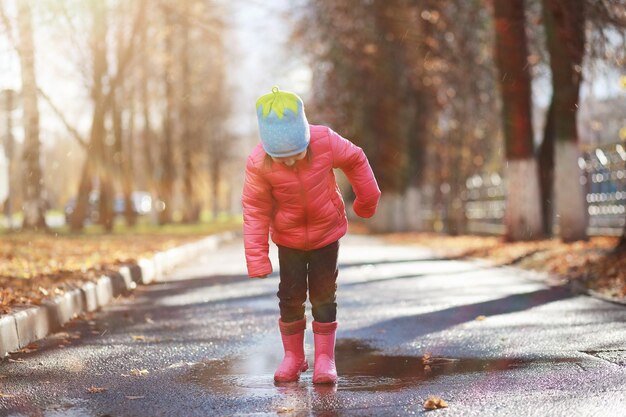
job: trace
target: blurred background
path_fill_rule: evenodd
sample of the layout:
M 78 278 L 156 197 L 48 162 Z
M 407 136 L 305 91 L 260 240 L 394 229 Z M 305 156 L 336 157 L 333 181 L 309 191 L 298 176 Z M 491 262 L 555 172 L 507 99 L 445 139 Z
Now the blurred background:
M 94 224 L 109 232 L 118 225 L 196 223 L 241 217 L 240 199 L 246 157 L 258 141 L 254 102 L 275 85 L 302 96 L 310 123 L 328 125 L 366 150 L 383 193 L 379 214 L 365 225 L 373 232 L 424 231 L 502 235 L 513 241 L 556 235 L 569 242 L 593 235 L 624 235 L 626 221 L 626 0 L 297 0 L 286 2 L 239 0 L 0 0 L 0 227 L 4 230 L 70 230 L 77 233 Z M 352 198 L 344 180 L 346 199 Z

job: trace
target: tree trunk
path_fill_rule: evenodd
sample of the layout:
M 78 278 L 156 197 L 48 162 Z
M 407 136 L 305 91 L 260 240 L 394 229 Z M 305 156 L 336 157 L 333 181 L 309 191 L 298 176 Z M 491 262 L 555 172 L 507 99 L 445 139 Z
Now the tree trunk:
M 70 217 L 70 230 L 73 232 L 78 232 L 83 229 L 85 220 L 87 218 L 89 209 L 89 196 L 93 188 L 92 179 L 93 171 L 92 160 L 93 160 L 91 148 L 88 148 L 87 156 L 84 162 L 79 184 L 77 195 L 73 211 Z
M 134 206 L 132 199 L 132 188 L 133 180 L 131 168 L 132 154 L 132 147 L 127 145 L 132 142 L 132 133 L 134 117 L 134 90 L 132 86 L 121 83 L 116 91 L 112 92 L 112 103 L 111 107 L 113 134 L 114 138 L 113 155 L 111 162 L 113 168 L 111 171 L 115 183 L 121 188 L 123 201 L 123 213 L 125 220 L 127 226 L 132 227 L 136 222 Z M 124 35 L 124 27 L 120 25 L 117 32 L 117 56 L 119 61 L 123 55 Z M 124 124 L 124 111 L 128 109 L 129 118 L 128 123 L 128 134 L 125 133 Z M 122 13 L 125 11 L 122 7 L 118 12 Z M 114 203 L 114 207 L 117 207 L 117 203 Z M 142 33 L 145 31 L 145 24 Z
M 103 125 L 98 128 L 102 130 L 102 140 L 97 142 L 97 154 L 100 161 L 97 165 L 99 169 L 99 222 L 106 232 L 112 232 L 114 226 L 115 214 L 114 207 L 115 201 L 115 194 L 114 183 L 116 179 L 115 176 L 119 174 L 118 166 L 115 161 L 115 148 L 111 148 L 106 142 L 105 138 L 107 134 L 106 124 L 105 120 L 107 116 L 103 115 Z M 116 115 L 113 113 L 120 111 L 114 107 L 118 105 L 116 96 L 117 92 L 112 92 L 112 116 L 115 120 Z M 102 53 L 106 54 L 106 45 L 103 41 L 102 48 Z M 106 60 L 97 65 L 103 65 L 106 69 Z M 106 55 L 102 55 L 103 60 Z M 104 18 L 101 18 L 105 24 Z
M 30 0 L 17 1 L 18 9 L 18 22 L 20 42 L 19 56 L 22 78 L 22 93 L 25 135 L 23 156 L 25 172 L 23 176 L 24 180 L 23 210 L 24 216 L 22 228 L 29 230 L 43 230 L 47 228 L 45 220 L 46 204 L 43 195 L 43 181 L 40 160 L 39 119 L 36 78 L 34 56 L 34 46 Z
M 124 198 L 124 214 L 127 226 L 131 227 L 136 225 L 137 221 L 137 212 L 135 208 L 132 196 L 133 191 L 134 167 L 134 148 L 135 114 L 135 103 L 134 90 L 132 90 L 128 97 L 129 104 L 129 117 L 128 122 L 127 135 L 122 135 L 122 187 Z
M 125 146 L 125 138 L 123 122 L 123 115 L 120 98 L 123 94 L 123 89 L 114 95 L 114 100 L 112 106 L 112 122 L 115 141 L 114 148 L 114 153 L 112 162 L 114 167 L 113 172 L 115 176 L 115 182 L 121 185 L 124 204 L 124 218 L 128 226 L 133 226 L 136 222 L 132 199 L 132 176 L 131 167 L 132 151 L 129 146 Z M 132 97 L 127 97 L 123 102 L 129 102 L 131 107 L 129 111 L 131 120 L 133 116 L 132 105 L 133 103 L 132 94 L 128 94 Z M 132 133 L 129 137 L 128 142 L 132 141 Z
M 183 190 L 185 197 L 183 212 L 183 221 L 186 223 L 197 223 L 199 219 L 199 212 L 193 179 L 194 179 L 194 152 L 196 149 L 196 138 L 192 128 L 191 75 L 189 50 L 190 46 L 188 12 L 189 14 L 189 0 L 183 1 L 183 9 L 181 21 L 182 37 L 182 41 L 180 57 L 180 61 L 182 68 L 182 89 L 181 112 L 182 136 L 183 178 Z
M 158 149 L 158 144 L 154 142 L 155 136 L 152 127 L 152 122 L 150 113 L 151 109 L 151 103 L 149 91 L 150 67 L 150 62 L 149 60 L 150 52 L 148 40 L 148 24 L 145 24 L 142 29 L 141 36 L 141 50 L 143 57 L 141 65 L 140 98 L 141 99 L 143 126 L 141 135 L 142 145 L 142 153 L 146 175 L 147 186 L 153 197 L 160 196 L 159 181 L 154 179 L 157 174 L 155 164 L 156 159 L 155 153 Z M 158 209 L 158 207 L 153 207 L 153 210 Z
M 218 157 L 214 158 L 213 157 L 211 174 L 212 190 L 212 220 L 215 221 L 218 219 L 219 213 L 219 197 L 220 195 L 219 190 L 219 186 L 221 178 L 221 162 L 218 154 Z
M 99 185 L 100 183 L 99 204 L 99 222 L 106 232 L 112 232 L 114 224 L 115 213 L 113 208 L 115 195 L 114 194 L 114 185 L 111 177 L 105 170 L 104 174 L 100 176 Z
M 543 234 L 547 237 L 553 236 L 553 219 L 554 211 L 553 197 L 554 175 L 554 151 L 555 147 L 554 122 L 554 100 L 552 100 L 546 118 L 543 140 L 538 153 L 538 160 L 540 175 L 541 202 L 543 223 Z
M 531 118 L 531 101 L 530 78 L 527 59 L 528 50 L 525 32 L 524 0 L 494 0 L 496 34 L 495 59 L 498 70 L 502 102 L 502 114 L 507 163 L 506 171 L 508 184 L 507 197 L 507 206 L 505 216 L 506 238 L 513 241 L 539 238 L 541 234 L 542 224 L 537 164 L 534 158 Z
M 159 224 L 166 224 L 172 222 L 172 208 L 173 190 L 175 177 L 174 173 L 173 150 L 173 131 L 172 114 L 174 107 L 174 89 L 172 84 L 173 78 L 173 66 L 171 54 L 173 53 L 173 25 L 167 8 L 164 9 L 166 23 L 165 36 L 165 51 L 168 55 L 165 59 L 165 70 L 163 76 L 163 80 L 165 88 L 166 103 L 165 110 L 163 117 L 163 145 L 161 151 L 160 182 L 160 197 L 164 204 L 163 210 L 159 214 Z
M 582 78 L 582 63 L 585 51 L 585 2 L 581 0 L 543 0 L 544 22 L 546 29 L 548 50 L 550 54 L 550 63 L 552 75 L 554 110 L 554 131 L 556 143 L 555 178 L 555 186 L 556 207 L 559 214 L 560 235 L 563 241 L 568 242 L 587 239 L 588 216 L 583 188 L 580 182 L 581 173 L 578 164 L 580 153 L 578 149 L 577 115 L 580 85 Z

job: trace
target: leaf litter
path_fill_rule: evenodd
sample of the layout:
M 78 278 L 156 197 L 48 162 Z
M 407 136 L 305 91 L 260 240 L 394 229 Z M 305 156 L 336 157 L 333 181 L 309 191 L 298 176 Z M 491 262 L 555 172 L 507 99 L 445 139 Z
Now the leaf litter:
M 461 236 L 450 236 L 433 233 L 396 233 L 387 235 L 387 240 L 397 243 L 417 245 L 427 247 L 440 256 L 453 259 L 478 258 L 486 259 L 495 266 L 514 266 L 526 269 L 549 273 L 553 278 L 557 278 L 562 282 L 576 282 L 589 289 L 611 298 L 626 301 L 626 257 L 624 252 L 616 249 L 619 242 L 619 237 L 596 236 L 584 241 L 565 243 L 558 238 L 521 242 L 506 242 L 502 237 L 465 235 Z
M 15 305 L 39 305 L 46 299 L 61 295 L 88 282 L 94 282 L 105 273 L 118 271 L 121 266 L 135 265 L 140 258 L 152 256 L 155 252 L 166 250 L 196 240 L 198 236 L 154 235 L 108 235 L 56 236 L 44 234 L 21 233 L 3 235 L 0 241 L 0 315 L 10 313 Z

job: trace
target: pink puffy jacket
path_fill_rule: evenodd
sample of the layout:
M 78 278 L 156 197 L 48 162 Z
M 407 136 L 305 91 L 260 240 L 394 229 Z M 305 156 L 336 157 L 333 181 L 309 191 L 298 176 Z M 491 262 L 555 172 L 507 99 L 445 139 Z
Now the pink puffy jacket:
M 362 149 L 337 134 L 328 127 L 310 125 L 311 135 L 309 149 L 311 156 L 298 161 L 291 167 L 276 162 L 265 164 L 266 154 L 260 142 L 247 159 L 246 174 L 242 199 L 244 216 L 244 244 L 249 277 L 265 276 L 273 271 L 268 255 L 269 246 L 268 237 L 271 231 L 272 241 L 278 245 L 304 250 L 318 249 L 336 241 L 346 233 L 347 221 L 344 204 L 332 168 L 340 168 L 345 173 L 353 188 L 356 196 L 353 209 L 358 216 L 368 218 L 374 215 L 381 194 L 371 168 Z

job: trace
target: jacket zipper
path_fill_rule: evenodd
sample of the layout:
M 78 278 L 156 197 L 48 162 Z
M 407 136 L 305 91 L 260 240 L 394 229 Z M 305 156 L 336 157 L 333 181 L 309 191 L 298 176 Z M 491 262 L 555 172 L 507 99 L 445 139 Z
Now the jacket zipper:
M 304 219 L 305 225 L 304 223 L 305 231 L 305 248 L 307 251 L 309 247 L 308 226 L 308 202 L 306 197 L 306 193 L 303 182 L 301 178 L 299 169 L 296 166 L 294 169 L 300 185 L 300 190 L 304 203 Z

